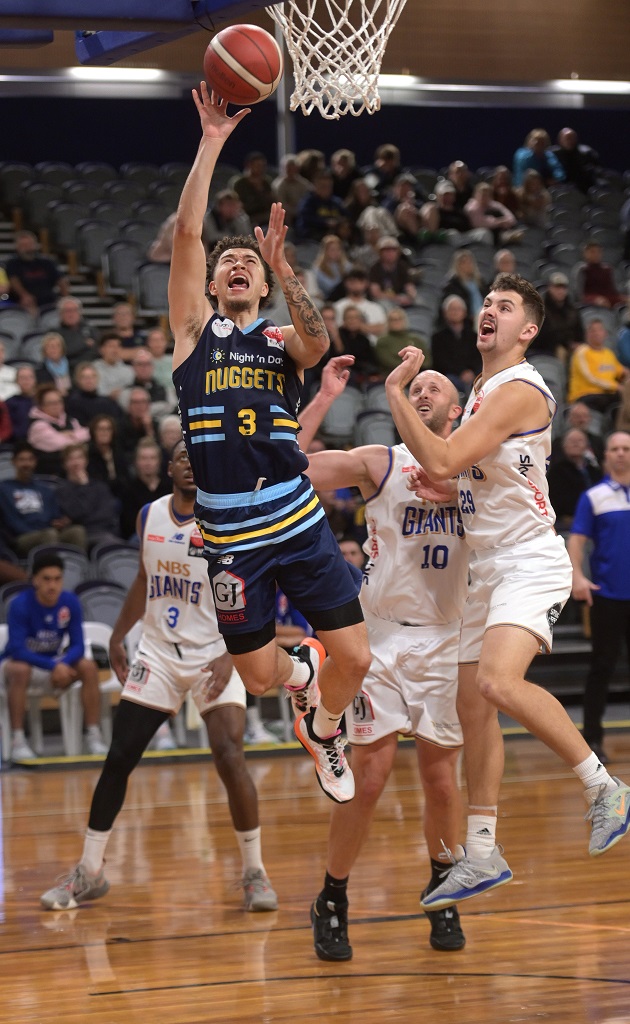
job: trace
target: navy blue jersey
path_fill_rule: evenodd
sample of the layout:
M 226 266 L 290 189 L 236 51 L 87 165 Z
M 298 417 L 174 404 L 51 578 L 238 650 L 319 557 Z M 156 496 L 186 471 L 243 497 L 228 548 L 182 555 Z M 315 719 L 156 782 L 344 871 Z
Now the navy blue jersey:
M 195 349 L 172 374 L 178 398 L 184 438 L 196 483 L 200 491 L 212 495 L 246 493 L 295 480 L 306 468 L 309 462 L 297 444 L 298 421 L 297 416 L 302 395 L 302 384 L 294 362 L 286 352 L 281 330 L 269 320 L 259 319 L 242 331 L 228 318 L 215 313 L 206 325 Z

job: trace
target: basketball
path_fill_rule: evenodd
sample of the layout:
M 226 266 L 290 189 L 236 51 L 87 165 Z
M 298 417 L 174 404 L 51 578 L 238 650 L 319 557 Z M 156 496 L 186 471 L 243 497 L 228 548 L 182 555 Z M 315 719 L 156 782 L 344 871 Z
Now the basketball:
M 251 105 L 262 101 L 272 94 L 279 84 L 283 70 L 283 60 L 281 51 L 273 36 L 263 29 L 253 25 L 243 24 L 226 28 L 214 36 L 207 47 L 204 59 L 204 73 L 207 85 L 226 101 L 240 105 Z

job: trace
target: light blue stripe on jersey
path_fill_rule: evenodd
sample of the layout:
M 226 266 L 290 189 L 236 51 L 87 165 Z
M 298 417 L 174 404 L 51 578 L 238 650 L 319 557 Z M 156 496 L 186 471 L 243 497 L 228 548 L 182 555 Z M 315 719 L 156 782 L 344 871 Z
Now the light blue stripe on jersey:
M 214 441 L 225 440 L 226 436 L 225 434 L 204 434 L 202 435 L 196 434 L 189 437 L 190 444 L 196 444 L 204 442 L 210 442 Z
M 276 439 L 292 441 L 296 441 L 296 435 L 292 434 L 276 432 L 270 432 L 269 436 L 272 439 Z
M 256 327 L 262 323 L 263 323 L 265 318 L 259 318 L 252 323 L 252 324 L 245 328 L 241 329 L 241 333 L 246 334 L 250 333 L 255 330 Z
M 212 414 L 223 413 L 225 410 L 225 406 L 202 406 L 198 407 L 190 408 L 187 411 L 189 416 L 193 416 L 203 414 Z
M 269 410 L 273 413 L 279 413 L 286 417 L 288 415 L 287 410 L 279 406 L 275 405 L 271 405 Z
M 290 538 L 302 532 L 326 515 L 322 506 L 318 505 L 313 514 L 301 521 L 299 525 L 288 531 L 280 533 L 278 536 L 272 537 L 267 536 L 252 543 L 244 542 L 236 542 L 230 543 L 229 550 L 236 551 L 251 550 L 262 546 L 281 543 Z M 225 552 L 225 547 L 215 547 L 209 544 L 204 539 L 204 550 L 213 554 Z
M 206 529 L 216 531 L 237 531 L 261 525 L 285 517 L 289 514 L 296 508 L 307 503 L 313 497 L 314 492 L 311 488 L 302 493 L 293 501 L 288 505 L 284 505 L 273 513 L 267 515 L 236 522 L 231 522 L 222 524 L 212 523 L 200 518 L 200 522 Z
M 281 498 L 295 491 L 302 481 L 301 475 L 290 480 L 259 490 L 244 492 L 237 492 L 229 494 L 214 494 L 206 492 L 198 488 L 197 493 L 197 499 L 198 503 L 208 508 L 226 508 L 256 504 L 261 504 Z M 304 496 L 303 492 L 298 500 L 302 500 Z

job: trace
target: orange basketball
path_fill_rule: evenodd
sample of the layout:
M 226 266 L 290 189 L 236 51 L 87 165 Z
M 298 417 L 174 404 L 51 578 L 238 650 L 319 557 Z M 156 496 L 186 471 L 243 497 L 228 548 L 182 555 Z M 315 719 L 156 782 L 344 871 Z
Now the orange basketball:
M 214 36 L 207 47 L 204 59 L 204 74 L 208 86 L 228 102 L 244 106 L 258 103 L 272 94 L 278 86 L 283 70 L 283 60 L 281 51 L 273 36 L 261 28 L 253 25 L 241 24 L 224 29 Z

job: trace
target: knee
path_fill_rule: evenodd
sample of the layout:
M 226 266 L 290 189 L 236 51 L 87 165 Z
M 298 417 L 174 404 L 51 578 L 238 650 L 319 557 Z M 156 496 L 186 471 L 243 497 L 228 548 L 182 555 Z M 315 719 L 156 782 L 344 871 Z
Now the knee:
M 5 669 L 5 677 L 8 689 L 27 689 L 31 676 L 31 668 L 27 663 L 15 661 L 6 662 Z
M 372 656 L 369 646 L 367 644 L 355 652 L 353 657 L 343 669 L 344 673 L 356 680 L 358 685 L 362 682 L 369 669 L 371 664 Z
M 262 675 L 258 675 L 254 672 L 250 671 L 243 673 L 239 671 L 243 682 L 248 693 L 256 697 L 263 696 L 275 683 L 274 678 L 266 674 Z
M 477 690 L 479 694 L 487 703 L 497 707 L 501 706 L 503 697 L 504 683 L 498 676 L 491 672 L 479 669 L 477 676 Z
M 451 805 L 456 800 L 460 798 L 456 775 L 456 761 L 449 762 L 432 766 L 422 774 L 422 782 L 426 801 L 435 804 L 442 807 Z
M 246 769 L 245 759 L 242 746 L 232 740 L 228 739 L 212 746 L 212 753 L 218 773 L 223 778 L 232 776 Z
M 355 775 L 356 793 L 356 798 L 364 808 L 373 808 L 377 803 L 383 791 L 387 779 L 379 773 L 371 772 L 367 772 L 362 775 L 361 774 Z

